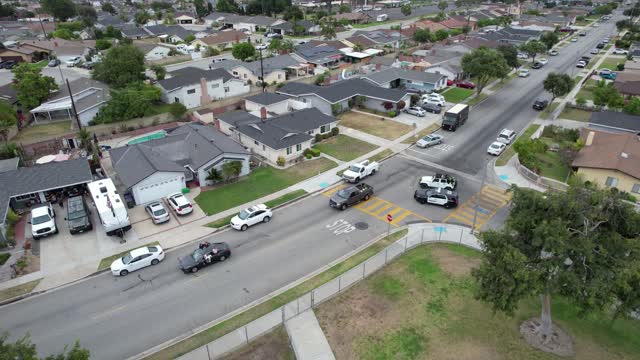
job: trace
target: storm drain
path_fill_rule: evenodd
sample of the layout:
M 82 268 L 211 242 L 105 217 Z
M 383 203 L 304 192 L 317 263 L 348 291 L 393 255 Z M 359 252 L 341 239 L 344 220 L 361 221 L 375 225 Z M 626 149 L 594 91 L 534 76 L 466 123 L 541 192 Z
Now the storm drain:
M 360 230 L 364 230 L 368 229 L 368 223 L 364 222 L 356 222 L 355 225 L 356 229 Z

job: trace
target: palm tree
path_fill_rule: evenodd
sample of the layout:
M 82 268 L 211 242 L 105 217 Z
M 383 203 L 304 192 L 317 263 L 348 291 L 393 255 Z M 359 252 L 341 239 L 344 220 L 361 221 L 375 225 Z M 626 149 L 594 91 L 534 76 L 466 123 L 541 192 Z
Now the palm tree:
M 222 181 L 222 176 L 219 171 L 215 168 L 211 168 L 207 174 L 205 180 L 210 181 L 214 183 L 219 182 L 221 179 Z
M 80 142 L 80 147 L 85 150 L 89 153 L 90 153 L 92 148 L 91 143 L 91 135 L 90 133 L 87 129 L 83 128 L 78 131 L 77 136 L 77 137 Z

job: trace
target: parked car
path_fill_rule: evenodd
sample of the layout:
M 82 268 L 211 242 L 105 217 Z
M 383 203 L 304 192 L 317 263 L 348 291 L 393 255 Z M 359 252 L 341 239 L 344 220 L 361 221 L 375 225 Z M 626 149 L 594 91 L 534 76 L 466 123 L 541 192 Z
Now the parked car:
M 172 209 L 179 215 L 185 215 L 189 214 L 193 212 L 193 207 L 187 198 L 181 193 L 175 193 L 170 195 L 166 197 L 167 202 Z
M 531 65 L 532 70 L 533 69 L 539 69 L 543 67 L 544 65 L 541 63 L 537 61 L 535 62 Z
M 421 139 L 416 142 L 416 146 L 422 148 L 426 148 L 437 145 L 442 143 L 443 139 L 443 136 L 436 134 L 430 134 L 425 136 Z
M 591 58 L 592 57 L 586 56 L 581 56 L 580 61 L 583 61 L 588 64 L 590 62 Z
M 73 196 L 68 199 L 67 204 L 67 217 L 64 219 L 67 221 L 70 234 L 75 234 L 93 230 L 90 210 L 85 201 L 83 196 Z
M 499 143 L 500 142 L 507 144 L 510 144 L 516 136 L 517 135 L 515 131 L 507 129 L 503 129 L 496 139 Z
M 576 37 L 574 37 L 569 41 L 573 42 L 577 42 L 578 38 Z
M 549 51 L 549 55 L 554 56 L 560 55 L 559 54 L 559 53 L 556 49 L 552 49 Z
M 423 103 L 422 106 L 423 109 L 428 112 L 438 114 L 442 111 L 440 106 L 436 104 L 428 103 Z
M 185 273 L 195 273 L 202 268 L 218 262 L 223 262 L 231 256 L 231 251 L 227 243 L 222 242 L 218 243 L 213 243 L 206 242 L 199 244 L 198 248 L 189 255 L 178 259 L 179 263 L 179 268 Z
M 66 63 L 65 63 L 67 67 L 73 67 L 79 65 L 82 61 L 81 57 L 74 57 L 66 61 Z
M 273 215 L 271 210 L 264 204 L 260 204 L 248 208 L 243 210 L 237 215 L 232 218 L 230 222 L 231 227 L 237 230 L 245 231 L 249 227 L 262 222 L 266 223 L 269 222 Z
M 596 45 L 596 49 L 603 49 L 605 45 L 603 42 L 601 42 Z
M 537 61 L 543 65 L 549 64 L 548 63 L 548 59 L 546 58 L 539 58 Z
M 518 77 L 527 77 L 531 74 L 530 73 L 529 69 L 520 69 L 518 72 Z
M 167 211 L 162 203 L 157 201 L 149 204 L 145 206 L 145 209 L 151 218 L 154 224 L 159 224 L 170 221 L 170 215 L 168 211 Z
M 455 84 L 454 80 L 448 79 L 447 80 L 447 86 L 451 86 Z
M 462 88 L 471 89 L 475 89 L 476 85 L 473 82 L 465 80 L 463 80 L 458 82 L 457 82 L 456 86 Z
M 448 209 L 454 207 L 458 206 L 458 196 L 457 192 L 449 190 L 433 189 L 417 189 L 414 193 L 414 199 L 422 204 L 430 204 L 439 205 L 444 207 Z
M 588 65 L 587 64 L 585 61 L 581 60 L 576 64 L 577 69 L 578 68 L 584 68 Z
M 499 142 L 496 141 L 491 144 L 488 148 L 487 153 L 491 155 L 499 156 L 504 150 L 506 148 L 506 144 Z
M 258 50 L 265 50 L 269 47 L 268 46 L 267 44 L 258 44 L 260 45 L 256 45 L 255 49 Z
M 606 68 L 603 68 L 602 70 L 601 68 L 598 74 L 601 78 L 612 80 L 615 80 L 617 76 L 616 72 Z
M 585 36 L 588 34 L 585 32 L 581 32 L 577 35 L 581 36 Z
M 590 53 L 593 54 L 599 54 L 599 49 L 595 48 L 591 50 Z
M 522 59 L 525 60 L 529 58 L 528 54 L 522 53 L 518 53 L 517 56 L 518 59 Z
M 92 70 L 95 66 L 97 63 L 92 61 L 88 61 L 88 62 L 83 63 L 80 65 L 79 65 L 80 67 L 85 69 Z
M 598 23 L 594 23 L 593 26 L 594 28 L 598 28 L 599 26 L 599 24 Z
M 122 257 L 116 260 L 111 264 L 110 269 L 114 276 L 125 276 L 132 272 L 151 265 L 156 265 L 165 258 L 165 254 L 162 248 L 158 245 L 153 245 L 139 248 L 131 251 Z
M 265 35 L 266 37 L 270 38 L 279 39 L 283 39 L 283 35 L 276 33 L 269 33 Z
M 55 219 L 56 215 L 55 211 L 49 202 L 45 204 L 37 207 L 33 207 L 31 210 L 31 219 L 28 224 L 31 224 L 31 230 L 34 241 L 36 240 L 49 235 L 56 234 L 59 232 Z
M 450 190 L 454 190 L 457 185 L 457 179 L 450 175 L 438 173 L 432 176 L 424 176 L 419 179 L 419 186 L 424 189 L 427 188 L 440 188 Z
M 12 69 L 18 65 L 18 62 L 14 60 L 8 60 L 0 63 L 0 68 L 7 69 Z
M 345 181 L 352 183 L 357 183 L 361 180 L 368 176 L 373 175 L 379 170 L 379 163 L 375 161 L 365 160 L 361 162 L 353 164 L 346 170 L 343 172 L 342 177 Z
M 605 44 L 608 44 L 610 42 L 610 38 L 609 37 L 605 37 L 607 38 L 604 38 L 602 42 Z
M 443 95 L 436 93 L 432 93 L 430 94 L 426 94 L 421 97 L 422 104 L 431 103 L 431 104 L 435 104 L 439 106 L 444 106 L 446 105 L 446 101 Z
M 426 111 L 421 108 L 421 107 L 414 106 L 406 109 L 404 111 L 409 114 L 420 117 L 424 117 L 426 115 Z
M 331 207 L 340 209 L 341 210 L 345 210 L 349 206 L 355 205 L 360 202 L 369 200 L 372 195 L 373 197 L 373 187 L 365 183 L 360 183 L 360 184 L 342 189 L 334 193 L 331 197 L 329 203 Z
M 616 48 L 615 50 L 614 48 L 613 54 L 622 55 L 626 55 L 628 54 L 628 50 L 620 48 Z
M 48 62 L 48 67 L 55 67 L 59 65 L 60 63 L 61 62 L 57 59 L 53 59 Z
M 537 99 L 534 101 L 533 108 L 536 110 L 544 110 L 548 105 L 548 100 L 544 99 Z

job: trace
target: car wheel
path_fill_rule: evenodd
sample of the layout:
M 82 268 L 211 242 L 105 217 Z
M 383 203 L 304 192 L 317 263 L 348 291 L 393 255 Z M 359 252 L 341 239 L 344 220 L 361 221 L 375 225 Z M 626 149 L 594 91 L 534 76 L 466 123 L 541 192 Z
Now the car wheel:
M 354 181 L 355 183 L 359 183 L 360 179 L 358 176 Z
M 190 269 L 191 273 L 195 273 L 198 272 L 199 268 L 196 266 Z
M 221 262 L 225 261 L 227 259 L 226 256 L 222 255 L 219 260 Z
M 160 262 L 159 261 L 158 259 L 154 259 L 151 261 L 151 265 L 156 265 Z
M 56 229 L 54 233 L 54 234 L 58 234 L 59 232 L 59 230 L 56 225 Z
M 126 270 L 121 270 L 120 275 L 121 276 L 126 276 L 129 272 Z
M 451 208 L 451 205 L 448 203 L 447 202 L 444 206 L 445 209 L 447 209 Z
M 375 175 L 376 171 L 377 170 L 373 169 L 370 175 L 372 176 Z
M 340 208 L 340 210 L 344 210 L 348 207 L 347 206 L 346 204 L 342 204 Z
M 266 216 L 263 218 L 263 222 L 265 223 L 268 223 L 270 220 L 270 216 Z
M 369 200 L 370 196 L 368 193 L 366 196 L 365 194 L 364 200 L 367 201 Z
M 242 224 L 241 231 L 245 231 L 249 228 L 248 227 L 245 223 L 243 226 Z

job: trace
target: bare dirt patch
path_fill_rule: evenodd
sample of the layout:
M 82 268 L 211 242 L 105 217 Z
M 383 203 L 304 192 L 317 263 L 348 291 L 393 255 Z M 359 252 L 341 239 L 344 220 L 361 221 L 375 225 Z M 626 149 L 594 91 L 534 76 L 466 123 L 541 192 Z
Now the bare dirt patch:
M 455 276 L 465 276 L 470 275 L 472 269 L 478 266 L 480 262 L 480 258 L 470 258 L 459 255 L 442 246 L 435 246 L 430 249 L 434 259 L 443 270 Z
M 357 112 L 348 112 L 339 116 L 340 121 L 339 125 L 347 127 L 371 134 L 372 135 L 389 140 L 394 140 L 414 129 L 410 126 L 393 120 L 380 120 L 384 118 L 378 116 L 370 115 Z
M 540 326 L 540 320 L 537 318 L 531 318 L 520 325 L 520 332 L 527 343 L 537 349 L 563 357 L 568 357 L 574 355 L 572 338 L 562 329 L 553 323 L 552 334 L 548 339 L 543 338 L 537 331 Z
M 293 351 L 290 346 L 288 336 L 283 326 L 281 326 L 249 343 L 249 345 L 222 358 L 225 360 L 260 360 L 264 359 L 283 360 L 294 360 L 295 356 Z

